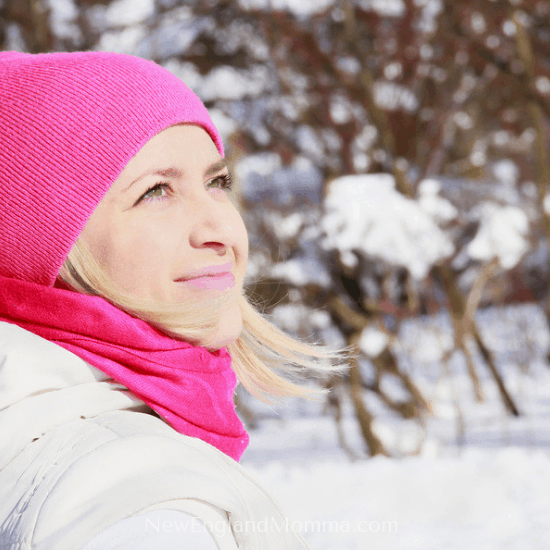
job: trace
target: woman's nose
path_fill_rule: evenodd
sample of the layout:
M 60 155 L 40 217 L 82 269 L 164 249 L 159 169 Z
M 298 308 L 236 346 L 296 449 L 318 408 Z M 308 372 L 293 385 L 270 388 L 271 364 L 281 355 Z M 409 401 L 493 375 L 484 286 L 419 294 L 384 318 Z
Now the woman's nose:
M 233 220 L 233 216 L 229 204 L 210 199 L 193 205 L 194 212 L 193 223 L 189 237 L 190 245 L 195 248 L 212 248 L 217 254 L 224 254 L 226 250 L 234 246 L 236 241 L 236 232 L 234 228 L 236 225 Z

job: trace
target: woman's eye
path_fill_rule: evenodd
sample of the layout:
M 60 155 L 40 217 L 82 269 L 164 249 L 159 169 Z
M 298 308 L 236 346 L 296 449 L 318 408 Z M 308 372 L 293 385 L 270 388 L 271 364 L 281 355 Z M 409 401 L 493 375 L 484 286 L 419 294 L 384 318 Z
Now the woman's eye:
M 233 180 L 231 174 L 223 174 L 218 176 L 217 176 L 209 181 L 209 185 L 216 185 L 220 188 L 224 190 L 232 190 L 233 186 Z
M 133 206 L 136 206 L 144 200 L 147 202 L 151 201 L 165 199 L 166 195 L 159 194 L 163 192 L 163 191 L 171 189 L 170 185 L 166 183 L 159 183 L 149 188 L 136 202 Z M 147 198 L 149 196 L 152 198 Z
M 142 202 L 150 202 L 168 199 L 168 191 L 173 191 L 169 183 L 158 183 L 148 189 L 134 204 L 135 207 Z M 217 187 L 223 190 L 230 191 L 233 186 L 233 180 L 230 174 L 222 174 L 208 181 L 208 187 Z

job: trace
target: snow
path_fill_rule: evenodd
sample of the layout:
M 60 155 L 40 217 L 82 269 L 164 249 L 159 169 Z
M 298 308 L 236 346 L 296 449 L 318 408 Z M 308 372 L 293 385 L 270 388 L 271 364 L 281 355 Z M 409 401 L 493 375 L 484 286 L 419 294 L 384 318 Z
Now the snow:
M 237 100 L 249 96 L 259 95 L 264 90 L 269 79 L 268 68 L 263 65 L 258 65 L 246 71 L 240 71 L 231 66 L 219 66 L 211 70 L 201 83 L 199 89 L 195 91 L 203 101 L 209 101 L 215 99 Z
M 392 111 L 392 110 L 403 109 L 413 113 L 418 109 L 419 103 L 417 98 L 413 92 L 404 86 L 391 82 L 378 81 L 373 85 L 374 99 L 379 108 Z
M 493 49 L 497 48 L 500 44 L 500 39 L 498 36 L 494 35 L 490 35 L 486 38 L 485 43 L 489 49 Z
M 354 152 L 353 157 L 353 164 L 354 168 L 358 173 L 367 172 L 370 166 L 371 162 L 369 156 L 365 153 L 358 152 Z
M 216 27 L 215 29 L 219 45 L 223 48 L 224 53 L 231 55 L 236 54 L 239 49 L 243 48 L 250 52 L 255 59 L 259 61 L 268 61 L 270 57 L 270 52 L 268 44 L 262 38 L 257 29 L 249 22 L 237 19 L 233 21 L 225 28 Z
M 285 241 L 298 235 L 298 233 L 304 222 L 304 217 L 301 212 L 295 212 L 287 216 L 282 215 L 280 212 L 275 211 L 269 212 L 269 211 L 265 213 L 265 219 L 268 220 L 273 230 L 275 235 L 279 241 Z
M 320 310 L 313 310 L 302 305 L 286 304 L 282 304 L 275 307 L 270 315 L 271 320 L 275 322 L 277 326 L 282 327 L 286 331 L 297 333 L 305 326 L 306 321 L 310 323 L 313 327 L 321 329 L 326 329 L 330 327 L 330 317 L 327 312 Z
M 21 27 L 15 23 L 11 22 L 5 25 L 5 34 L 4 51 L 10 51 L 27 52 L 26 44 L 22 34 Z
M 393 176 L 386 174 L 369 174 L 339 177 L 331 182 L 325 201 L 326 213 L 320 221 L 326 236 L 322 243 L 324 249 L 337 249 L 343 254 L 355 250 L 383 259 L 390 264 L 406 267 L 414 278 L 421 279 L 425 277 L 433 264 L 452 254 L 454 250 L 453 244 L 418 203 L 405 197 L 395 190 L 395 182 Z
M 133 27 L 128 27 L 120 31 L 104 32 L 94 49 L 96 51 L 101 51 L 123 53 L 133 55 L 140 55 L 137 53 L 138 47 L 147 36 L 147 32 L 143 26 L 135 26 Z
M 431 179 L 427 179 L 420 182 L 418 190 L 419 196 L 418 203 L 421 209 L 428 214 L 435 220 L 441 223 L 449 222 L 457 217 L 458 211 L 449 201 L 439 196 L 438 195 L 441 189 L 441 184 L 437 180 Z
M 50 24 L 55 35 L 60 38 L 66 38 L 81 39 L 82 34 L 75 20 L 78 15 L 78 10 L 73 0 L 48 0 L 47 4 L 49 9 Z
M 478 12 L 474 12 L 471 16 L 471 25 L 474 31 L 478 34 L 482 34 L 487 30 L 487 26 L 484 18 L 482 14 Z
M 329 108 L 330 112 L 331 119 L 337 124 L 344 124 L 350 121 L 352 117 L 352 114 L 349 103 L 345 98 L 338 95 L 335 95 L 331 100 Z
M 217 108 L 213 108 L 208 111 L 211 118 L 216 128 L 220 134 L 223 142 L 227 142 L 230 135 L 237 129 L 237 125 L 233 119 L 225 114 L 221 109 Z
M 372 125 L 366 125 L 360 133 L 355 137 L 354 142 L 354 146 L 359 150 L 364 151 L 368 151 L 373 145 L 378 137 L 378 131 L 376 127 Z
M 540 76 L 535 79 L 535 85 L 540 94 L 547 95 L 550 93 L 550 79 L 546 76 Z
M 318 226 L 319 215 L 315 207 L 306 207 L 299 205 L 295 211 L 283 213 L 275 210 L 269 210 L 259 209 L 253 218 L 255 222 L 261 224 L 261 234 L 267 229 L 269 233 L 274 235 L 277 241 L 281 244 L 281 248 L 292 248 L 296 242 L 300 242 L 299 253 L 293 253 L 289 259 L 287 253 L 283 253 L 275 262 L 260 250 L 251 255 L 247 269 L 247 276 L 251 281 L 264 278 L 285 280 L 292 285 L 302 287 L 308 284 L 313 284 L 326 288 L 330 288 L 331 280 L 326 264 L 319 257 L 316 243 L 320 234 Z M 261 248 L 261 236 L 258 244 Z
M 456 124 L 463 130 L 467 130 L 471 129 L 474 125 L 474 121 L 471 116 L 467 113 L 463 111 L 459 111 L 454 114 L 453 119 Z
M 353 463 L 337 460 L 298 465 L 288 469 L 275 462 L 255 471 L 278 500 L 285 504 L 285 511 L 314 549 L 319 550 L 432 550 L 484 550 L 521 548 L 540 549 L 546 548 L 544 540 L 549 535 L 547 525 L 547 495 L 550 488 L 550 457 L 541 451 L 531 452 L 521 449 L 511 448 L 494 452 L 467 450 L 460 457 L 436 458 L 428 455 L 398 460 L 379 458 Z
M 500 181 L 510 186 L 514 186 L 518 183 L 520 175 L 520 171 L 516 163 L 509 159 L 503 159 L 494 163 L 492 167 L 492 171 L 494 176 Z
M 384 67 L 384 75 L 387 80 L 392 80 L 402 75 L 403 68 L 401 62 L 392 62 Z
M 203 102 L 215 100 L 239 100 L 249 96 L 257 96 L 267 89 L 269 82 L 269 72 L 267 66 L 259 64 L 247 70 L 238 70 L 228 65 L 221 65 L 214 68 L 207 75 L 202 76 L 193 64 L 186 62 L 180 62 L 174 58 L 164 63 L 164 67 L 177 76 L 199 96 Z M 191 32 L 198 34 L 198 27 Z
M 296 130 L 296 140 L 299 147 L 304 153 L 319 162 L 322 161 L 325 156 L 323 143 L 322 143 L 314 129 L 310 126 L 302 123 Z
M 278 263 L 271 267 L 269 271 L 271 277 L 285 280 L 297 286 L 304 286 L 307 284 L 315 284 L 327 288 L 330 286 L 331 279 L 324 270 L 320 269 L 323 266 L 318 262 L 309 262 L 302 259 L 293 259 Z
M 433 33 L 437 28 L 436 19 L 443 10 L 443 4 L 442 0 L 414 0 L 414 4 L 417 6 L 422 7 L 422 16 L 418 24 L 419 29 L 426 33 Z
M 304 401 L 292 401 L 278 411 L 265 406 L 264 411 L 270 411 L 251 434 L 251 443 L 240 463 L 263 483 L 281 505 L 293 527 L 317 550 L 547 550 L 550 537 L 548 519 L 548 495 L 550 491 L 550 372 L 543 356 L 548 352 L 550 337 L 544 313 L 536 303 L 486 309 L 477 313 L 479 327 L 497 359 L 499 368 L 523 416 L 515 418 L 505 415 L 490 373 L 478 363 L 486 400 L 483 404 L 475 401 L 464 360 L 454 355 L 449 364 L 451 375 L 445 375 L 439 364 L 441 353 L 449 344 L 447 337 L 452 329 L 447 313 L 404 321 L 398 336 L 404 347 L 395 353 L 431 403 L 433 414 L 424 419 L 424 428 L 416 422 L 399 420 L 366 392 L 366 404 L 377 418 L 373 427 L 395 457 L 365 458 L 360 432 L 349 401 L 345 402 L 342 427 L 348 444 L 355 452 L 355 459 L 349 458 L 339 445 L 334 420 L 320 414 L 320 405 L 314 406 Z M 300 326 L 290 306 L 284 311 L 289 323 Z M 460 438 L 457 422 L 459 408 L 464 421 L 464 436 Z M 401 456 L 398 450 L 418 449 L 416 456 Z M 411 361 L 403 361 L 410 350 L 418 348 L 419 352 Z M 441 350 L 432 354 L 428 348 Z
M 155 8 L 153 0 L 116 0 L 108 6 L 106 13 L 106 21 L 112 26 L 126 26 L 133 25 L 144 22 L 153 16 L 155 12 Z
M 322 181 L 322 176 L 318 168 L 306 157 L 297 155 L 289 166 L 283 166 L 280 155 L 266 152 L 247 156 L 237 162 L 235 170 L 241 184 L 242 193 L 249 199 L 259 203 L 263 202 L 268 198 L 278 204 L 288 204 L 295 199 L 306 198 L 315 203 L 320 202 L 320 192 Z
M 388 338 L 385 333 L 373 326 L 369 326 L 362 330 L 359 346 L 364 351 L 367 356 L 374 358 L 378 356 L 386 347 L 388 343 Z
M 155 57 L 166 58 L 173 55 L 177 55 L 188 50 L 193 43 L 203 30 L 212 28 L 215 24 L 209 17 L 193 17 L 192 10 L 188 7 L 182 7 L 177 10 L 170 10 L 169 15 L 165 15 L 155 28 L 150 30 L 150 39 L 154 46 Z
M 377 12 L 379 15 L 389 17 L 401 17 L 405 12 L 406 8 L 404 2 L 401 0 L 360 0 L 359 5 L 363 10 L 367 11 L 371 10 Z
M 514 22 L 508 19 L 507 20 L 503 22 L 502 27 L 503 32 L 505 35 L 510 37 L 515 36 L 516 32 L 516 26 Z
M 254 174 L 264 176 L 268 176 L 282 166 L 282 161 L 279 154 L 266 152 L 253 155 L 248 155 L 238 162 L 236 166 L 236 170 L 239 178 L 245 180 Z
M 336 64 L 339 69 L 345 72 L 352 74 L 356 74 L 360 71 L 361 67 L 360 62 L 356 58 L 352 57 L 338 57 L 336 60 Z
M 197 88 L 201 85 L 202 77 L 194 64 L 187 62 L 181 62 L 176 59 L 172 58 L 163 63 L 164 68 L 168 70 L 183 81 L 187 86 L 196 92 Z
M 504 269 L 510 269 L 516 265 L 529 248 L 529 242 L 526 238 L 529 230 L 529 222 L 526 214 L 522 209 L 512 206 L 502 206 L 489 202 L 483 202 L 479 206 L 481 224 L 477 234 L 465 249 L 471 258 L 488 262 L 496 256 Z
M 249 10 L 255 10 L 257 9 L 273 11 L 288 11 L 299 17 L 307 17 L 324 11 L 334 4 L 336 0 L 238 0 L 240 7 Z

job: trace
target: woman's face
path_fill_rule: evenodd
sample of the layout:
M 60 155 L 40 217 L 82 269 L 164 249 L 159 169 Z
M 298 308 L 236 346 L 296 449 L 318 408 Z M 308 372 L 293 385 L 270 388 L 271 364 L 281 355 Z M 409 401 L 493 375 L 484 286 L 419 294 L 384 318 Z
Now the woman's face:
M 162 131 L 149 140 L 129 162 L 110 188 L 89 219 L 81 235 L 91 252 L 114 282 L 134 297 L 176 302 L 191 300 L 207 300 L 221 292 L 233 291 L 235 302 L 221 315 L 213 349 L 225 346 L 238 337 L 242 329 L 242 320 L 237 299 L 243 286 L 248 254 L 247 233 L 242 218 L 230 200 L 225 186 L 229 183 L 227 167 L 208 133 L 197 125 L 176 125 Z M 223 271 L 225 275 L 195 277 L 214 270 Z M 185 282 L 177 279 L 196 277 Z

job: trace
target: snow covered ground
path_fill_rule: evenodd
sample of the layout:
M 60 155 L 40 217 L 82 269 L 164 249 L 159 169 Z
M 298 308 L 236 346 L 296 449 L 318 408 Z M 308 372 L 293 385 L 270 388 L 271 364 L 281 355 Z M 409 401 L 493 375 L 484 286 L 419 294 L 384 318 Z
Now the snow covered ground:
M 344 429 L 348 443 L 361 458 L 352 461 L 339 446 L 333 419 L 316 415 L 315 406 L 293 402 L 261 422 L 259 429 L 251 432 L 251 443 L 241 463 L 263 481 L 290 517 L 292 527 L 299 531 L 315 550 L 441 550 L 546 549 L 550 547 L 550 368 L 545 361 L 549 339 L 542 311 L 535 304 L 486 309 L 478 313 L 478 324 L 497 359 L 507 385 L 522 414 L 518 419 L 506 415 L 490 376 L 480 361 L 478 367 L 485 394 L 485 403 L 476 403 L 463 360 L 458 356 L 451 358 L 449 377 L 439 366 L 437 344 L 450 329 L 449 321 L 444 315 L 405 323 L 401 328 L 402 349 L 398 351 L 402 366 L 410 372 L 432 404 L 433 415 L 427 418 L 424 426 L 399 420 L 367 394 L 367 405 L 377 417 L 376 432 L 397 458 L 366 458 L 357 426 L 350 409 L 345 412 Z M 418 454 L 405 457 L 405 451 L 416 450 Z

